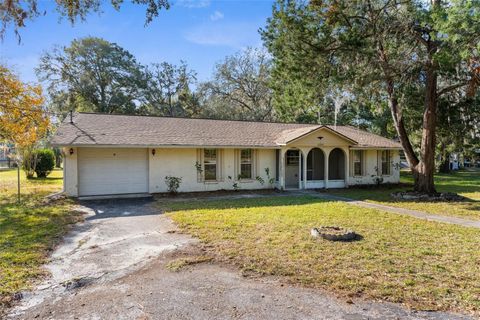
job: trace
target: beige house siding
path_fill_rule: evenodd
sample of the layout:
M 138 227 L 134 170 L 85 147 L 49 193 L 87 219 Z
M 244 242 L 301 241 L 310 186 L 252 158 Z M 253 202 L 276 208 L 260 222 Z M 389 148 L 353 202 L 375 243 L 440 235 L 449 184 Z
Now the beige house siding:
M 375 183 L 374 179 L 376 175 L 383 178 L 383 183 L 398 183 L 400 179 L 400 171 L 399 166 L 400 162 L 399 151 L 397 150 L 390 150 L 391 154 L 390 169 L 390 175 L 381 175 L 381 171 L 380 167 L 381 159 L 379 159 L 379 152 L 382 150 L 364 150 L 364 157 L 363 172 L 362 176 L 354 176 L 351 173 L 348 178 L 348 184 L 351 185 L 374 184 Z M 350 161 L 350 168 L 353 168 L 353 165 Z
M 64 157 L 64 191 L 67 195 L 75 197 L 79 196 L 78 195 L 78 173 L 77 158 L 78 148 L 73 147 L 71 148 L 63 148 Z M 70 149 L 74 152 L 70 155 Z
M 218 149 L 220 156 L 218 160 L 220 167 L 217 171 L 217 182 L 203 181 L 203 176 L 197 169 L 195 165 L 197 161 L 202 162 L 203 148 L 170 148 L 144 148 L 148 154 L 148 193 L 160 193 L 168 191 L 165 182 L 165 176 L 182 177 L 179 192 L 191 192 L 223 190 L 234 190 L 233 183 L 236 182 L 241 190 L 271 188 L 265 171 L 268 167 L 271 178 L 275 179 L 276 155 L 276 149 L 254 149 L 254 169 L 252 179 L 238 181 L 237 177 L 239 172 L 239 148 L 226 148 Z M 285 189 L 285 156 L 288 149 L 299 150 L 303 156 L 303 176 L 307 177 L 306 164 L 308 153 L 315 147 L 320 149 L 324 153 L 325 161 L 325 179 L 318 181 L 299 181 L 299 189 L 332 188 L 340 188 L 352 185 L 375 183 L 372 175 L 376 175 L 379 160 L 378 155 L 381 150 L 364 150 L 364 171 L 362 176 L 352 176 L 351 149 L 346 141 L 335 141 L 327 135 L 331 133 L 325 132 L 325 137 L 320 140 L 315 137 L 306 137 L 280 149 L 279 174 L 278 180 L 273 187 Z M 70 148 L 63 149 L 65 155 L 64 182 L 64 191 L 71 196 L 78 196 L 78 148 L 72 147 L 73 155 L 69 153 Z M 330 153 L 336 148 L 342 149 L 345 157 L 345 180 L 331 180 L 328 176 L 328 160 Z M 398 150 L 391 150 L 391 174 L 383 177 L 383 183 L 398 183 L 400 176 L 398 164 L 400 160 Z M 264 185 L 256 180 L 255 176 L 260 176 L 264 181 Z M 152 149 L 155 149 L 155 155 L 153 155 Z
M 157 148 L 154 156 L 149 148 L 149 160 L 150 168 L 149 179 L 150 183 L 149 187 L 150 193 L 168 192 L 164 177 L 169 176 L 181 177 L 182 181 L 180 185 L 179 192 L 196 192 L 200 191 L 233 190 L 233 183 L 237 182 L 240 189 L 257 189 L 270 188 L 267 177 L 265 172 L 265 168 L 269 168 L 271 177 L 275 178 L 275 149 L 254 149 L 254 171 L 252 179 L 248 180 L 237 180 L 239 161 L 239 153 L 237 149 L 219 149 L 219 159 L 217 159 L 217 181 L 203 181 L 202 175 L 197 169 L 195 165 L 197 162 L 202 163 L 202 149 L 166 148 Z M 265 182 L 263 185 L 254 178 L 259 175 Z

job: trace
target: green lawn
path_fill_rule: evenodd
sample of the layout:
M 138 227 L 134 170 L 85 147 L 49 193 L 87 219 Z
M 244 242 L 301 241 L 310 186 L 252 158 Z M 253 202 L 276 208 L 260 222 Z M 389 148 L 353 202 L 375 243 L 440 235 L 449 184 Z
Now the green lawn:
M 159 206 L 164 208 L 181 229 L 199 238 L 206 246 L 207 252 L 221 260 L 236 265 L 245 271 L 284 277 L 288 281 L 311 287 L 323 288 L 341 296 L 377 299 L 401 303 L 417 309 L 449 310 L 480 314 L 480 230 L 432 222 L 349 205 L 345 203 L 322 200 L 314 197 L 304 196 L 300 197 L 274 197 L 258 199 L 241 199 L 226 201 L 159 202 Z M 324 240 L 316 240 L 310 237 L 310 228 L 322 225 L 337 225 L 353 229 L 364 238 L 353 242 L 331 242 Z
M 62 170 L 55 170 L 47 179 L 35 179 L 27 180 L 21 171 L 22 199 L 21 203 L 17 203 L 16 191 L 17 185 L 17 174 L 15 170 L 0 171 L 0 316 L 2 308 L 9 304 L 11 295 L 16 292 L 29 288 L 34 279 L 44 274 L 41 265 L 46 262 L 48 252 L 65 232 L 71 224 L 78 219 L 77 215 L 71 213 L 71 201 L 66 200 L 46 205 L 42 203 L 44 196 L 62 189 Z
M 395 191 L 404 191 L 412 189 L 413 177 L 407 172 L 402 172 L 401 181 L 404 185 L 400 187 L 396 186 L 381 186 L 377 188 L 356 188 L 329 190 L 328 192 L 332 194 L 370 202 L 380 203 L 386 205 L 428 212 L 428 213 L 460 217 L 470 219 L 480 220 L 480 170 L 474 171 L 461 171 L 449 174 L 437 174 L 435 180 L 437 191 L 442 192 L 452 192 L 457 193 L 467 198 L 467 200 L 462 202 L 436 202 L 395 201 L 391 198 L 390 194 Z

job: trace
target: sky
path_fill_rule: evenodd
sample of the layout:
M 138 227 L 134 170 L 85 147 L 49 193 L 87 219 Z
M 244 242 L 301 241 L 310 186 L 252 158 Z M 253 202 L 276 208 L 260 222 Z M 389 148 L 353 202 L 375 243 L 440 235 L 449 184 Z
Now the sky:
M 116 43 L 133 54 L 140 63 L 166 62 L 178 64 L 183 59 L 191 68 L 197 72 L 199 81 L 205 81 L 211 77 L 215 64 L 230 55 L 249 46 L 260 48 L 262 44 L 258 29 L 265 26 L 267 18 L 271 15 L 273 2 L 269 0 L 179 0 L 169 1 L 172 5 L 169 10 L 162 10 L 158 17 L 145 27 L 145 7 L 131 4 L 126 0 L 119 11 L 114 10 L 109 1 L 105 0 L 102 6 L 103 13 L 94 13 L 89 15 L 85 22 L 78 22 L 72 26 L 66 19 L 62 19 L 55 13 L 54 0 L 38 0 L 40 9 L 46 11 L 46 15 L 27 22 L 26 28 L 20 29 L 21 43 L 19 43 L 12 30 L 8 30 L 4 39 L 0 44 L 0 62 L 11 68 L 26 82 L 37 82 L 34 70 L 42 53 L 51 49 L 56 45 L 67 46 L 73 39 L 89 36 L 97 36 Z

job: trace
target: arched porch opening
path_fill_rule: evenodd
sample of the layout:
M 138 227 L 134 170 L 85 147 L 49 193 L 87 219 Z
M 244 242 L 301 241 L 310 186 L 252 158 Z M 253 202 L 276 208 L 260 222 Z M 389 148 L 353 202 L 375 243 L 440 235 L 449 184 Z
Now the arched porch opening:
M 339 148 L 335 148 L 330 152 L 328 162 L 328 176 L 329 180 L 344 180 L 345 178 L 345 158 L 346 160 L 345 154 L 343 150 Z
M 310 150 L 307 156 L 307 181 L 315 181 L 324 180 L 325 176 L 325 157 L 324 153 L 321 149 L 317 148 L 312 148 L 314 149 Z

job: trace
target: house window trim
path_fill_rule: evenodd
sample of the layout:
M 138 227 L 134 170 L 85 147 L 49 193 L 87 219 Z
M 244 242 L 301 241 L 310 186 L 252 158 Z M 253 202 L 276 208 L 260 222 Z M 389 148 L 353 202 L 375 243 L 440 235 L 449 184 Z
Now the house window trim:
M 290 149 L 285 152 L 285 165 L 288 166 L 300 166 L 301 162 L 301 158 L 300 151 L 297 149 Z M 295 164 L 289 163 L 289 158 L 297 158 L 298 160 L 299 161 Z M 299 156 L 288 156 L 289 151 L 290 152 L 293 151 L 297 152 L 297 155 Z
M 201 165 L 201 172 L 197 174 L 197 179 L 199 183 L 208 184 L 217 184 L 223 181 L 223 150 L 218 148 L 204 148 L 202 149 L 198 149 L 197 160 Z M 205 180 L 205 150 L 216 150 L 216 176 L 215 180 Z
M 256 161 L 257 157 L 256 154 L 256 150 L 252 148 L 244 148 L 240 149 L 236 149 L 236 173 L 235 180 L 244 183 L 250 183 L 255 181 L 256 179 Z M 241 173 L 242 159 L 242 150 L 250 150 L 251 152 L 251 157 L 250 161 L 251 167 L 251 177 L 249 178 L 242 178 L 240 177 Z
M 385 150 L 380 150 L 379 161 L 380 166 L 379 167 L 379 176 L 382 176 L 387 177 L 392 176 L 392 165 L 391 167 L 392 159 L 392 154 L 391 150 L 387 150 L 389 149 Z M 383 162 L 384 164 L 383 157 L 383 152 L 386 152 L 387 156 L 386 163 L 387 163 L 387 167 L 388 169 L 386 174 L 383 174 Z
M 352 150 L 351 156 L 352 162 L 351 173 L 352 177 L 360 178 L 365 176 L 365 151 L 363 150 Z M 356 174 L 355 171 L 355 153 L 358 152 L 360 153 L 360 169 L 361 171 L 360 175 Z

